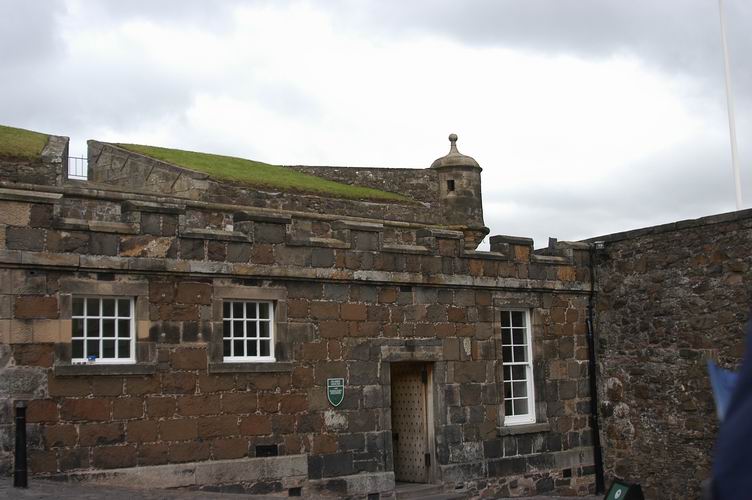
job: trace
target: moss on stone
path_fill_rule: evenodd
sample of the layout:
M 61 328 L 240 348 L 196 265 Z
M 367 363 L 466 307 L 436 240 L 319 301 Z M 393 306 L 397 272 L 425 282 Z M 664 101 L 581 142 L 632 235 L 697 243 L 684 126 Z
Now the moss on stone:
M 263 188 L 314 194 L 338 198 L 402 202 L 410 202 L 408 198 L 398 194 L 371 188 L 350 185 L 325 179 L 284 167 L 251 160 L 234 157 L 135 144 L 116 144 L 121 148 L 148 156 L 177 166 L 204 173 L 218 180 L 226 180 Z
M 0 125 L 0 157 L 24 159 L 31 159 L 39 157 L 41 153 L 48 141 L 50 135 L 23 129 Z

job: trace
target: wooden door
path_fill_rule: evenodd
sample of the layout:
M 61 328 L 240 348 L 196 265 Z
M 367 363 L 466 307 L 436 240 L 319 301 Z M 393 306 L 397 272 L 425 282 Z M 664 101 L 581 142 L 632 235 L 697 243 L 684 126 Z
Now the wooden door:
M 391 405 L 393 446 L 395 479 L 398 481 L 423 483 L 428 481 L 428 470 L 430 463 L 428 442 L 427 399 L 427 369 L 425 365 L 412 363 L 394 363 L 391 370 Z

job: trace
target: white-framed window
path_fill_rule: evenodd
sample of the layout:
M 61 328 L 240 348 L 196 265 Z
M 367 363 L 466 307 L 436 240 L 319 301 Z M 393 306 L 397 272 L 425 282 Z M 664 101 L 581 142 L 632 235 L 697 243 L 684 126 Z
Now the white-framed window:
M 264 362 L 275 361 L 274 350 L 274 303 L 270 301 L 257 301 L 225 300 L 223 304 L 223 361 L 228 362 Z
M 72 354 L 71 359 L 72 363 L 117 363 L 122 364 L 135 362 L 135 338 L 134 299 L 127 297 L 72 297 L 72 336 L 71 340 Z
M 535 406 L 530 321 L 530 315 L 528 310 L 518 309 L 510 309 L 501 311 L 501 325 L 504 395 L 504 425 L 535 423 Z

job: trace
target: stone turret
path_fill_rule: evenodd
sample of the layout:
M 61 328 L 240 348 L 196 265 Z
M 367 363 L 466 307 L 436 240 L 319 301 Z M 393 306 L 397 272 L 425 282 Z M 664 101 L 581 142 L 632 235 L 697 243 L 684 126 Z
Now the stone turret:
M 445 156 L 437 159 L 433 162 L 430 168 L 438 171 L 438 189 L 442 204 L 444 219 L 448 225 L 462 226 L 462 230 L 465 234 L 465 249 L 475 249 L 489 231 L 484 225 L 483 216 L 481 190 L 481 168 L 476 160 L 459 152 L 456 145 L 457 139 L 457 134 L 449 134 L 449 140 L 451 144 L 449 153 Z

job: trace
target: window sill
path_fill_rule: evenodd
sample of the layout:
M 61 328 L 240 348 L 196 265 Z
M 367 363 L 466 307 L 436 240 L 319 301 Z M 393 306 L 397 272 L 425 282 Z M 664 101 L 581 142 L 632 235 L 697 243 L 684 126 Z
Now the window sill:
M 549 425 L 546 421 L 541 423 L 524 424 L 505 426 L 499 429 L 499 436 L 529 434 L 547 432 L 551 430 Z
M 293 372 L 294 364 L 290 362 L 216 362 L 208 364 L 208 369 L 209 373 L 263 373 L 286 372 Z
M 70 376 L 82 376 L 95 375 L 112 376 L 135 375 L 148 375 L 156 373 L 156 363 L 111 364 L 103 364 L 57 364 L 53 366 L 53 372 L 55 376 L 63 377 Z

